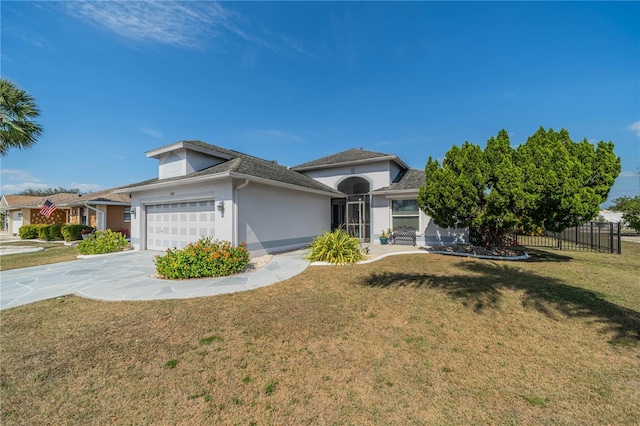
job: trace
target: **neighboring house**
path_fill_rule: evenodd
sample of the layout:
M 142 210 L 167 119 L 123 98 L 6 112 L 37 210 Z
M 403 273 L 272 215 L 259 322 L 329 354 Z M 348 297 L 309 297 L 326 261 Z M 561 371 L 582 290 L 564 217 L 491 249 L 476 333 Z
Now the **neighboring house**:
M 0 209 L 5 215 L 5 228 L 7 232 L 13 235 L 17 235 L 21 226 L 32 224 L 63 224 L 68 222 L 68 211 L 61 209 L 54 211 L 52 215 L 48 218 L 39 213 L 44 201 L 48 200 L 57 205 L 60 203 L 77 196 L 77 194 L 65 193 L 58 193 L 46 197 L 34 196 L 12 195 L 4 195 L 0 201 Z
M 248 250 L 254 254 L 270 253 L 304 247 L 324 231 L 342 225 L 361 241 L 376 244 L 382 230 L 409 225 L 417 229 L 420 244 L 441 244 L 467 240 L 463 230 L 446 230 L 435 227 L 429 217 L 419 211 L 416 201 L 420 186 L 424 180 L 423 172 L 411 169 L 396 156 L 357 149 L 349 150 L 290 168 L 242 153 L 198 141 L 182 141 L 146 152 L 147 157 L 157 159 L 159 163 L 158 177 L 114 190 L 131 197 L 131 242 L 135 249 L 164 250 L 175 247 L 181 248 L 203 236 L 229 241 L 236 245 L 246 241 Z
M 114 193 L 112 189 L 85 194 L 78 194 L 73 198 L 63 203 L 58 204 L 58 208 L 66 209 L 68 212 L 68 219 L 67 223 L 89 225 L 99 230 L 112 229 L 110 230 L 121 232 L 128 236 L 130 232 L 130 214 L 131 202 L 128 195 L 120 193 Z
M 0 201 L 0 211 L 4 212 L 6 221 L 5 228 L 8 233 L 17 235 L 21 226 L 32 224 L 65 224 L 69 223 L 89 225 L 99 230 L 110 229 L 116 231 L 122 231 L 128 235 L 130 230 L 130 209 L 131 203 L 127 194 L 114 194 L 111 189 L 87 194 L 60 193 L 42 197 L 38 196 L 4 195 Z M 40 214 L 40 210 L 46 199 L 50 201 L 58 207 L 49 218 Z
M 625 220 L 621 217 L 625 214 L 622 212 L 614 211 L 606 209 L 601 209 L 599 215 L 603 217 L 606 222 L 619 223 L 624 221 Z

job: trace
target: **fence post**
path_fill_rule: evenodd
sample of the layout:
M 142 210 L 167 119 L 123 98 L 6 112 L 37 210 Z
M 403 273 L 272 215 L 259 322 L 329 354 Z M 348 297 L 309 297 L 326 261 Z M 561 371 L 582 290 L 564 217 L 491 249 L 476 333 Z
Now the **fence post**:
M 594 223 L 592 222 L 590 222 L 590 243 L 591 249 L 593 252 L 594 246 L 594 231 L 593 226 L 594 228 Z
M 560 250 L 562 250 L 562 234 L 557 232 L 556 233 L 557 243 L 559 251 Z
M 609 225 L 609 239 L 610 253 L 614 253 L 614 237 L 613 239 L 614 233 L 614 227 L 612 222 L 610 222 Z

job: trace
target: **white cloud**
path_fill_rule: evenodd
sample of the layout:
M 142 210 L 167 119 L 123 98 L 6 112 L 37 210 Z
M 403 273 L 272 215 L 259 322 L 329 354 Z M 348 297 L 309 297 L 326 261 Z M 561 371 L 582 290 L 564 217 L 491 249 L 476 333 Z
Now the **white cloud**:
M 91 22 L 130 40 L 142 43 L 156 43 L 195 48 L 202 47 L 203 39 L 203 34 L 214 35 L 224 26 L 228 14 L 222 6 L 215 2 L 175 2 L 153 1 L 103 1 L 99 2 L 87 1 L 73 1 L 60 3 L 67 13 L 81 20 Z
M 636 136 L 640 137 L 640 121 L 637 121 L 628 126 L 628 129 L 632 131 L 636 134 Z
M 638 172 L 628 171 L 623 171 L 625 170 L 621 171 L 618 177 L 621 178 L 637 177 L 638 176 Z
M 13 169 L 1 169 L 2 178 L 14 181 L 32 181 L 36 182 L 41 180 L 34 176 L 29 172 L 25 170 Z
M 159 139 L 163 137 L 163 133 L 162 132 L 158 130 L 145 127 L 141 127 L 140 126 L 139 131 L 149 136 Z
M 100 185 L 96 184 L 92 184 L 82 183 L 71 182 L 69 185 L 70 190 L 71 189 L 79 189 L 82 193 L 97 191 L 102 189 L 104 188 Z
M 2 169 L 1 171 L 3 183 L 1 187 L 2 194 L 12 194 L 21 192 L 30 189 L 39 189 L 44 190 L 52 188 L 56 188 L 61 185 L 58 185 L 43 183 L 41 179 L 32 175 L 29 171 L 16 169 Z M 96 184 L 71 182 L 66 188 L 71 189 L 77 188 L 82 192 L 90 192 L 99 190 L 103 188 L 101 185 Z M 9 181 L 9 183 L 4 183 L 5 181 Z
M 307 50 L 296 41 L 281 34 L 274 34 L 240 14 L 224 7 L 216 1 L 94 1 L 82 0 L 56 3 L 68 14 L 82 21 L 91 23 L 136 43 L 169 45 L 194 49 L 202 49 L 210 46 L 213 41 L 226 42 L 235 37 L 258 47 L 262 47 L 274 51 L 291 51 L 313 57 L 318 57 Z
M 36 182 L 26 181 L 21 183 L 13 184 L 2 184 L 2 194 L 11 194 L 21 192 L 28 189 L 47 189 L 53 187 L 46 184 Z

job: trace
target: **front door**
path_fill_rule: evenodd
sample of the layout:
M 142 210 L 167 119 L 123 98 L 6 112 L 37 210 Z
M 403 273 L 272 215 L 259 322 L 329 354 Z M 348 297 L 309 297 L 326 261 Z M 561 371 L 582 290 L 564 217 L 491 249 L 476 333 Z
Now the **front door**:
M 364 201 L 347 201 L 346 217 L 347 231 L 350 236 L 358 238 L 361 242 L 365 241 L 366 233 L 366 222 L 365 205 Z

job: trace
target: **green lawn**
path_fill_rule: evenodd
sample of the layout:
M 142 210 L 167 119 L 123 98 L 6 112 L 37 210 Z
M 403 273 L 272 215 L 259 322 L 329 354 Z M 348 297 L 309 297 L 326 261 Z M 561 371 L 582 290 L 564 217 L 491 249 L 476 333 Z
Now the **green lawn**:
M 65 245 L 61 242 L 41 242 L 26 240 L 16 242 L 3 242 L 1 246 L 31 246 L 44 248 L 44 251 L 28 253 L 6 255 L 0 256 L 0 271 L 15 269 L 67 261 L 76 259 L 79 253 L 75 246 L 69 246 Z
M 640 244 L 624 243 L 622 255 L 579 252 L 533 251 L 534 257 L 527 262 L 499 262 L 438 255 L 401 255 L 363 266 L 313 267 L 287 281 L 253 291 L 198 299 L 148 302 L 104 302 L 67 297 L 14 308 L 1 312 L 0 385 L 1 424 L 358 424 L 481 424 L 640 425 Z

